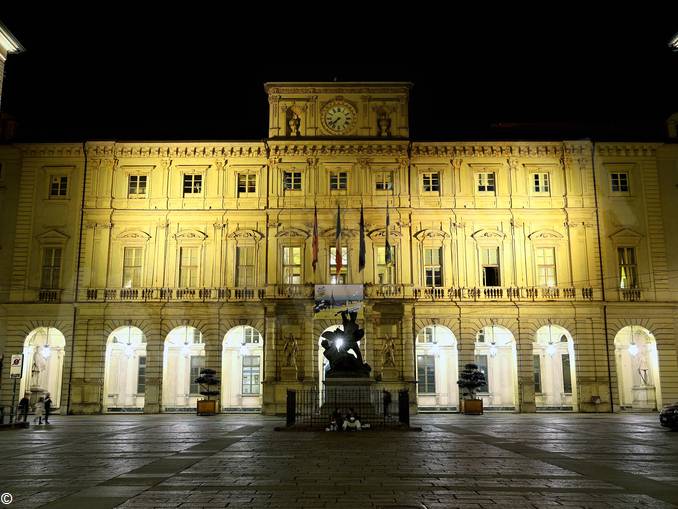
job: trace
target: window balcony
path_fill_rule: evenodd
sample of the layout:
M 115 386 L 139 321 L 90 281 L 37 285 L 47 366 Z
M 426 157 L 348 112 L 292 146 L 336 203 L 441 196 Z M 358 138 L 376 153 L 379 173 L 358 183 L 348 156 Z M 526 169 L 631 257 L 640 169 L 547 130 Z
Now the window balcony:
M 619 300 L 631 302 L 636 301 L 640 301 L 642 296 L 641 289 L 639 288 L 619 288 Z
M 42 303 L 58 303 L 61 301 L 61 297 L 62 289 L 40 289 L 38 292 L 38 301 Z
M 593 288 L 553 287 L 452 287 L 448 288 L 440 287 L 433 288 L 427 287 L 414 287 L 412 293 L 415 299 L 422 300 L 469 301 L 538 301 L 542 302 L 553 301 L 584 301 L 593 300 Z
M 228 302 L 259 301 L 265 298 L 265 289 L 261 288 L 157 288 L 146 287 L 142 288 L 120 288 L 86 289 L 80 300 L 88 302 Z

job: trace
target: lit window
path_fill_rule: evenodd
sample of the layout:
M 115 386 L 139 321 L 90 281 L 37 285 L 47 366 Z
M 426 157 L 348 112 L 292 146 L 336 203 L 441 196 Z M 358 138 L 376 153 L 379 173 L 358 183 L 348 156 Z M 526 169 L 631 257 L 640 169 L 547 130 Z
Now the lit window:
M 202 174 L 184 174 L 183 191 L 184 196 L 190 195 L 201 194 L 202 192 Z
M 257 330 L 250 326 L 244 326 L 243 336 L 243 340 L 245 344 L 259 344 L 261 336 Z
M 537 282 L 539 286 L 546 287 L 556 286 L 555 248 L 549 247 L 544 248 L 537 248 L 536 252 L 537 272 Z
M 180 250 L 180 275 L 179 282 L 181 288 L 192 288 L 198 285 L 198 274 L 199 266 L 198 257 L 199 247 L 182 247 Z
M 330 275 L 330 284 L 347 284 L 348 253 L 347 247 L 342 247 L 341 250 L 342 266 L 339 274 L 337 274 L 336 265 L 336 247 L 331 247 L 330 250 L 329 269 Z
M 611 183 L 611 192 L 629 192 L 628 173 L 610 173 Z
M 395 246 L 390 246 L 390 263 L 386 258 L 386 246 L 379 246 L 376 248 L 377 264 L 377 268 L 376 272 L 378 284 L 394 284 L 396 271 L 395 268 Z
M 542 393 L 541 372 L 541 359 L 540 355 L 533 355 L 533 363 L 534 385 L 534 389 L 535 393 Z
M 550 190 L 549 173 L 535 173 L 531 176 L 533 176 L 533 191 L 536 193 L 548 193 Z
M 631 247 L 618 247 L 619 269 L 620 278 L 619 282 L 620 288 L 637 288 L 638 283 L 637 278 L 637 268 L 635 248 Z
M 441 254 L 442 248 L 426 248 L 424 251 L 424 262 L 425 284 L 426 287 L 438 287 L 442 286 L 442 281 Z
M 375 189 L 378 191 L 388 191 L 393 189 L 393 172 L 388 171 L 386 172 L 380 172 L 376 174 L 375 183 Z
M 426 326 L 420 333 L 417 339 L 417 343 L 434 343 L 434 326 Z
M 49 247 L 43 249 L 43 256 L 42 275 L 41 288 L 46 289 L 54 289 L 59 288 L 60 280 L 60 271 L 61 265 L 62 249 L 58 247 Z
M 479 371 L 481 371 L 485 376 L 485 384 L 477 388 L 479 393 L 489 393 L 489 382 L 490 384 L 489 375 L 488 360 L 488 356 L 483 354 L 484 355 L 474 355 L 474 362 L 478 367 Z
M 419 355 L 417 358 L 417 366 L 418 390 L 419 394 L 435 394 L 435 356 L 431 355 Z
M 567 394 L 572 394 L 572 389 L 571 366 L 569 353 L 561 354 L 562 363 L 563 385 L 563 392 Z
M 200 370 L 204 367 L 205 363 L 205 356 L 190 356 L 190 387 L 189 391 L 191 395 L 199 394 L 200 388 L 199 384 L 194 381 L 200 376 Z
M 301 284 L 301 247 L 283 247 L 283 284 Z
M 50 192 L 49 194 L 50 198 L 61 198 L 67 196 L 68 186 L 68 176 L 52 176 L 50 182 Z
M 146 196 L 147 183 L 147 175 L 130 175 L 128 179 L 128 197 L 133 198 L 142 198 Z
M 283 181 L 284 189 L 289 190 L 302 190 L 301 181 L 301 172 L 284 172 L 284 179 Z
M 248 194 L 252 194 L 256 192 L 256 174 L 238 174 L 237 178 L 238 186 L 238 195 Z
M 500 286 L 499 247 L 492 247 L 490 248 L 482 248 L 480 253 L 481 255 L 481 265 L 483 280 L 483 286 L 492 287 Z
M 495 192 L 495 173 L 476 173 L 477 185 L 477 192 Z
M 423 182 L 423 192 L 439 192 L 440 188 L 439 173 L 435 172 L 436 173 L 426 173 L 422 174 Z
M 330 190 L 346 190 L 347 188 L 348 172 L 330 172 Z
M 238 246 L 236 249 L 236 286 L 242 288 L 253 288 L 255 285 L 255 250 L 254 246 Z
M 260 392 L 260 356 L 253 356 L 245 355 L 242 359 L 242 395 L 258 395 Z
M 141 286 L 142 268 L 142 247 L 124 247 L 123 268 L 123 288 L 135 288 Z
M 145 385 L 146 363 L 146 356 L 139 356 L 138 361 L 138 366 L 137 389 L 137 394 L 145 394 Z

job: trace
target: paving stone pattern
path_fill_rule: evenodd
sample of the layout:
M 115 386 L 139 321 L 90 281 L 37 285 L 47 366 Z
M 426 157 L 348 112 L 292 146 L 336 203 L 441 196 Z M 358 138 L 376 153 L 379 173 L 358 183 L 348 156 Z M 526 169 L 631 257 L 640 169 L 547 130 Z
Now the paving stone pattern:
M 659 508 L 678 507 L 678 434 L 660 428 L 656 414 L 594 415 L 570 414 L 493 414 L 481 416 L 420 415 L 413 419 L 422 432 L 368 431 L 358 433 L 276 432 L 273 427 L 283 425 L 282 418 L 230 415 L 207 417 L 176 415 L 54 416 L 51 425 L 0 432 L 0 492 L 13 495 L 12 509 L 41 507 L 70 509 L 178 507 L 281 508 L 332 508 L 430 509 L 499 507 L 524 508 Z

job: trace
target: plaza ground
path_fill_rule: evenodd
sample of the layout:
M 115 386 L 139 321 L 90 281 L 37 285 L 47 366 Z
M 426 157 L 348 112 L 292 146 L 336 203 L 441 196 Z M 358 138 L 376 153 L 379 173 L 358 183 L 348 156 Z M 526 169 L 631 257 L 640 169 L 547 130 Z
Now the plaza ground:
M 376 508 L 587 507 L 675 507 L 678 502 L 678 434 L 659 427 L 657 413 L 612 415 L 554 414 L 418 415 L 412 423 L 423 428 L 421 432 L 378 432 L 346 433 L 276 432 L 273 427 L 283 425 L 283 419 L 256 415 L 221 415 L 209 418 L 190 415 L 116 415 L 52 417 L 52 425 L 0 432 L 0 492 L 12 494 L 11 508 L 36 508 L 181 507 Z

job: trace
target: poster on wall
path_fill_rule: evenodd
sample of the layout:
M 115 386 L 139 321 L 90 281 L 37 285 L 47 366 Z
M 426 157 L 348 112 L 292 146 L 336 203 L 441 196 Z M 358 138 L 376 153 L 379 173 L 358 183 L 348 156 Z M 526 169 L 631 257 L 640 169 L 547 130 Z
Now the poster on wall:
M 341 321 L 340 313 L 345 310 L 358 312 L 358 318 L 363 318 L 362 306 L 363 302 L 363 285 L 315 285 L 315 299 L 314 312 L 315 318 L 324 318 Z
M 17 354 L 11 356 L 10 374 L 10 378 L 21 378 L 22 374 L 23 360 L 23 354 Z

